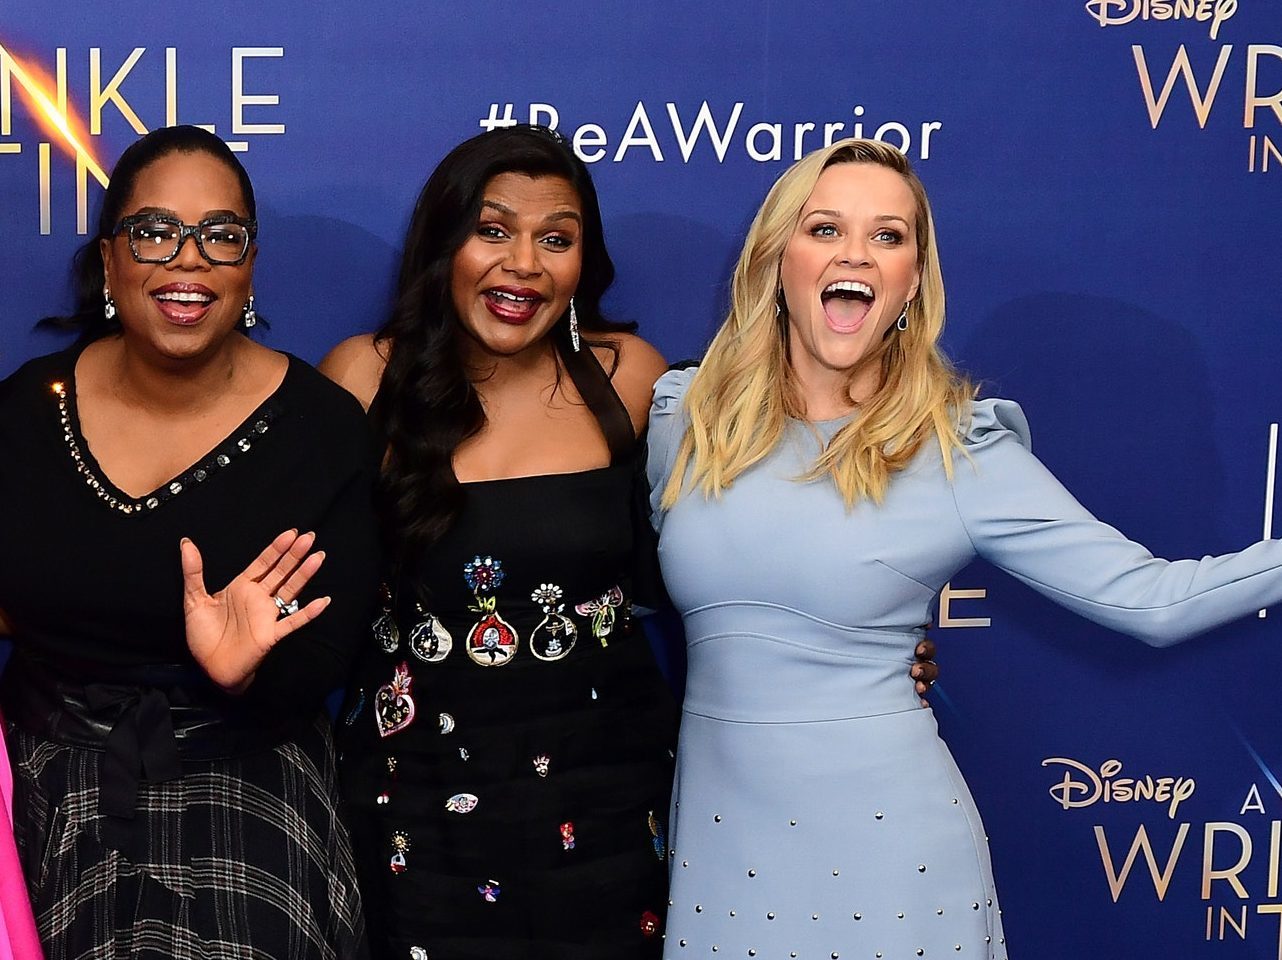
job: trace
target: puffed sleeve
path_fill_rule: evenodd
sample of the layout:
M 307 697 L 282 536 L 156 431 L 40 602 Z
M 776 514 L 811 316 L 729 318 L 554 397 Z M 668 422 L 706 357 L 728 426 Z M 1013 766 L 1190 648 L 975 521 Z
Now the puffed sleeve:
M 1107 627 L 1134 636 L 1153 646 L 1169 645 L 1282 600 L 1282 541 L 1261 541 L 1236 554 L 1174 561 L 1156 558 L 1145 548 L 1096 518 L 1079 503 L 1032 454 L 1027 422 L 1018 405 L 1008 400 L 976 401 L 964 444 L 969 457 L 956 456 L 953 490 L 958 513 L 976 553 L 1066 608 Z
M 652 521 L 657 531 L 662 528 L 663 514 L 660 504 L 681 441 L 689 421 L 683 403 L 686 391 L 697 369 L 693 364 L 668 370 L 655 384 L 653 401 L 649 415 L 648 440 L 647 477 L 649 483 Z

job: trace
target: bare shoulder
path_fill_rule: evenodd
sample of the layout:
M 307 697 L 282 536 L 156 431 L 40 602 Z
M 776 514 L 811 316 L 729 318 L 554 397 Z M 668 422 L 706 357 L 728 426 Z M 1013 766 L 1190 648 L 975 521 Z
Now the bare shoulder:
M 607 339 L 618 350 L 617 358 L 610 356 L 609 350 L 599 351 L 599 356 L 608 371 L 612 368 L 612 382 L 615 390 L 629 411 L 636 432 L 640 434 L 645 428 L 652 399 L 654 384 L 667 369 L 667 362 L 659 351 L 645 340 L 633 334 L 619 333 L 608 335 Z
M 387 359 L 388 344 L 376 342 L 372 334 L 362 334 L 343 341 L 337 345 L 323 358 L 318 367 L 321 372 L 351 393 L 368 409 L 379 387 Z

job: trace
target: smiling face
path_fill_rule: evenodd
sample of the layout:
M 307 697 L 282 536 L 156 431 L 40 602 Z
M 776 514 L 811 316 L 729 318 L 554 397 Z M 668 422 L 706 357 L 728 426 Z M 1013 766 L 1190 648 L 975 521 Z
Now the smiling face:
M 197 357 L 219 348 L 236 328 L 252 287 L 252 266 L 256 249 L 252 244 L 242 265 L 212 265 L 201 256 L 194 238 L 186 239 L 174 260 L 162 264 L 138 263 L 133 257 L 125 231 L 100 243 L 107 285 L 116 304 L 125 339 L 172 360 Z M 249 212 L 236 174 L 221 161 L 204 152 L 173 152 L 160 157 L 138 172 L 131 195 L 122 208 L 123 214 L 160 213 L 193 225 L 203 219 L 228 214 L 247 219 Z
M 571 182 L 561 177 L 506 173 L 493 177 L 485 186 L 476 229 L 454 255 L 451 274 L 451 293 L 456 311 L 475 348 L 492 357 L 513 356 L 540 342 L 565 313 L 579 280 L 582 263 L 582 215 L 580 199 Z
M 850 373 L 896 322 L 905 303 L 916 295 L 920 279 L 916 230 L 917 204 L 907 181 L 898 172 L 874 163 L 838 163 L 824 170 L 807 199 L 781 259 L 781 281 L 786 309 L 790 360 L 809 406 L 820 396 L 829 401 L 835 389 L 845 390 Z M 878 371 L 871 369 L 861 373 L 850 389 L 855 400 L 864 399 L 876 387 Z

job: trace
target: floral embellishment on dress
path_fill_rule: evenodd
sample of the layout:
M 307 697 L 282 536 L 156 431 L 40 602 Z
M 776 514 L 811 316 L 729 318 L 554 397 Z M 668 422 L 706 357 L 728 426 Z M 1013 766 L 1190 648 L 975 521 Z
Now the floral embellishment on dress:
M 591 625 L 593 636 L 600 640 L 602 647 L 608 646 L 608 639 L 614 628 L 616 621 L 616 609 L 624 605 L 624 594 L 617 584 L 597 598 L 576 605 L 574 609 L 580 615 L 591 618 Z
M 389 861 L 389 865 L 392 872 L 398 874 L 404 873 L 408 868 L 405 854 L 407 853 L 410 847 L 410 841 L 408 835 L 402 831 L 395 831 L 391 839 L 393 851 Z
M 380 687 L 376 693 L 375 708 L 375 719 L 380 737 L 387 737 L 408 727 L 415 717 L 415 704 L 410 692 L 412 683 L 407 662 L 403 662 L 395 669 L 392 681 Z
M 550 757 L 545 754 L 540 754 L 532 759 L 532 763 L 537 773 L 540 778 L 547 778 L 549 771 Z
M 531 595 L 531 599 L 540 606 L 545 616 L 530 634 L 530 650 L 536 658 L 546 661 L 560 660 L 571 652 L 577 639 L 577 628 L 572 620 L 563 613 L 565 604 L 560 603 L 564 592 L 555 584 L 543 583 Z
M 519 637 L 514 628 L 497 613 L 497 599 L 493 594 L 501 584 L 505 576 L 500 562 L 488 556 L 478 556 L 464 566 L 464 577 L 476 600 L 476 605 L 470 608 L 482 616 L 469 630 L 466 642 L 467 653 L 473 661 L 483 666 L 506 665 L 515 655 L 519 646 Z
M 563 850 L 571 850 L 575 848 L 574 822 L 568 821 L 561 824 L 559 829 L 562 840 Z

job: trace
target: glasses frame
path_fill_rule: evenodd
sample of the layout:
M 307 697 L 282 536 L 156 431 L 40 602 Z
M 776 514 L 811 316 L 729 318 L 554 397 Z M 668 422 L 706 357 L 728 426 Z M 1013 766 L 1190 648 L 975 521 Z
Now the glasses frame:
M 147 264 L 163 264 L 171 262 L 180 254 L 183 246 L 189 237 L 194 238 L 198 251 L 203 259 L 212 266 L 239 266 L 245 262 L 250 248 L 256 239 L 258 227 L 257 220 L 227 215 L 221 215 L 203 219 L 195 224 L 187 224 L 179 218 L 165 214 L 139 213 L 122 218 L 111 233 L 113 238 L 125 232 L 131 253 L 136 262 Z M 234 260 L 216 260 L 210 257 L 204 247 L 200 232 L 209 226 L 236 224 L 247 230 L 246 241 L 239 257 Z M 156 222 L 169 224 L 178 228 L 179 235 L 176 247 L 172 253 L 164 257 L 146 257 L 140 254 L 133 232 L 133 227 L 139 224 Z

